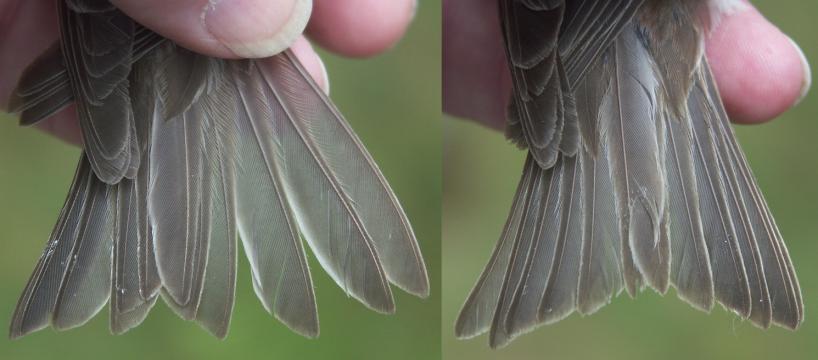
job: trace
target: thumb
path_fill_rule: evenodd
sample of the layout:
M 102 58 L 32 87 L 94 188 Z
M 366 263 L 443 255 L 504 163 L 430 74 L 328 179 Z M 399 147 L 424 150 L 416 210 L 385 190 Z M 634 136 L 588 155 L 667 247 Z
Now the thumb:
M 733 5 L 724 10 L 706 42 L 707 55 L 726 109 L 733 121 L 748 124 L 763 122 L 774 118 L 793 106 L 805 96 L 811 84 L 810 67 L 801 49 L 785 34 L 769 21 L 746 0 L 725 2 Z
M 113 3 L 135 20 L 156 32 L 191 50 L 213 56 L 225 58 L 256 58 L 272 56 L 288 48 L 304 30 L 311 14 L 312 0 L 241 0 L 177 1 L 155 0 L 112 0 Z

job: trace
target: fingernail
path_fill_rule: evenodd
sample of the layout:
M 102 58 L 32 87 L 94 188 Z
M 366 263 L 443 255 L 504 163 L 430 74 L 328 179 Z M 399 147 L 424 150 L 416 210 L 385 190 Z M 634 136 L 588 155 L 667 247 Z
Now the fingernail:
M 204 28 L 220 43 L 238 57 L 249 58 L 258 58 L 272 56 L 288 48 L 297 37 L 302 34 L 308 22 L 312 8 L 312 0 L 294 0 L 288 1 L 266 2 L 255 0 L 210 0 L 203 10 L 202 19 Z
M 790 42 L 798 52 L 801 62 L 803 68 L 802 69 L 804 75 L 801 89 L 799 98 L 796 101 L 794 105 L 799 104 L 807 95 L 811 87 L 812 78 L 811 77 L 811 69 L 808 61 L 803 51 L 800 47 L 795 41 L 788 37 L 787 37 Z

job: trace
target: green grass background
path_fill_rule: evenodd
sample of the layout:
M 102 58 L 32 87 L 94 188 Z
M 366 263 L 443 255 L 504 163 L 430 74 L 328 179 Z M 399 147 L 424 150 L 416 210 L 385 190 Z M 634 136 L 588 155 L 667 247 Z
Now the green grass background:
M 678 299 L 672 291 L 663 298 L 648 290 L 634 300 L 622 295 L 595 315 L 582 318 L 576 314 L 554 325 L 541 328 L 518 339 L 505 349 L 490 351 L 486 335 L 466 342 L 453 338 L 453 323 L 462 304 L 488 259 L 506 219 L 525 155 L 494 132 L 463 121 L 448 118 L 444 122 L 444 227 L 443 240 L 444 268 L 443 335 L 444 359 L 505 359 L 814 359 L 818 358 L 818 240 L 818 140 L 818 91 L 814 90 L 798 107 L 766 125 L 741 127 L 737 130 L 740 140 L 784 237 L 795 265 L 804 296 L 806 321 L 797 333 L 775 327 L 766 331 L 760 330 L 717 307 L 709 315 L 695 310 Z M 818 3 L 810 1 L 788 2 L 767 0 L 754 2 L 763 13 L 799 43 L 813 64 L 818 64 Z
M 170 312 L 164 304 L 157 304 L 143 325 L 122 336 L 109 335 L 107 307 L 88 324 L 77 329 L 60 333 L 48 329 L 14 341 L 7 341 L 4 330 L 0 332 L 0 359 L 90 359 L 110 357 L 120 359 L 214 359 L 237 358 L 306 359 L 435 359 L 440 357 L 441 346 L 440 319 L 441 148 L 440 95 L 440 7 L 438 1 L 420 3 L 418 16 L 405 39 L 385 55 L 363 61 L 324 56 L 332 82 L 332 97 L 370 151 L 391 184 L 413 224 L 431 275 L 432 295 L 427 299 L 418 299 L 395 288 L 397 314 L 390 316 L 376 314 L 345 295 L 324 272 L 311 255 L 322 334 L 317 340 L 308 340 L 293 333 L 264 311 L 252 289 L 247 262 L 241 254 L 234 312 L 229 337 L 223 341 L 213 338 L 193 323 L 183 321 Z M 18 127 L 11 116 L 0 114 L 0 328 L 6 328 L 18 297 L 35 265 L 64 201 L 80 151 L 36 130 Z

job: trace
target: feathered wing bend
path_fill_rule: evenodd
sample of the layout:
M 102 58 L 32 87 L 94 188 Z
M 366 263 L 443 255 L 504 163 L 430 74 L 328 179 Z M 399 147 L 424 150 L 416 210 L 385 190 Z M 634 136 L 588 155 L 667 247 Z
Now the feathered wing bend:
M 74 0 L 60 3 L 61 46 L 54 46 L 27 69 L 12 99 L 12 108 L 21 114 L 21 123 L 32 124 L 75 102 L 86 144 L 67 200 L 47 246 L 19 302 L 11 323 L 10 337 L 19 337 L 47 326 L 63 330 L 84 324 L 110 301 L 111 332 L 121 333 L 141 323 L 159 296 L 183 318 L 196 321 L 216 336 L 226 336 L 232 310 L 236 277 L 237 237 L 241 240 L 251 268 L 254 288 L 264 307 L 293 330 L 309 338 L 319 335 L 317 306 L 302 238 L 340 288 L 372 309 L 384 313 L 395 312 L 390 283 L 420 297 L 429 295 L 428 278 L 414 233 L 393 192 L 356 135 L 289 51 L 268 60 L 221 60 L 198 55 L 177 46 L 133 22 L 106 1 Z
M 624 289 L 633 297 L 646 285 L 663 294 L 673 286 L 680 298 L 707 312 L 716 302 L 763 329 L 773 324 L 796 329 L 804 318 L 800 288 L 784 243 L 729 124 L 702 49 L 703 24 L 691 14 L 699 14 L 703 1 L 624 0 L 596 1 L 499 0 L 502 23 L 514 88 L 507 135 L 529 153 L 509 218 L 490 261 L 465 304 L 456 323 L 456 335 L 465 339 L 489 331 L 491 347 L 499 347 L 537 326 L 556 322 L 575 311 L 586 315 L 598 310 Z

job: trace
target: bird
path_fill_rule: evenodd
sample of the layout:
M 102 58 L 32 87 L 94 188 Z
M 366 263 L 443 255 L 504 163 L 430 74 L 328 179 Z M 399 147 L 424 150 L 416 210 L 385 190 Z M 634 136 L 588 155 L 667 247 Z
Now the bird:
M 487 332 L 491 348 L 505 347 L 514 339 L 541 326 L 556 323 L 574 313 L 592 315 L 624 291 L 632 297 L 647 288 L 664 295 L 673 287 L 678 297 L 700 311 L 710 312 L 716 304 L 763 329 L 775 325 L 796 330 L 804 319 L 803 299 L 794 267 L 779 230 L 730 125 L 704 52 L 704 39 L 709 29 L 715 28 L 729 0 L 498 0 L 504 50 L 512 81 L 512 94 L 507 113 L 506 137 L 528 153 L 509 216 L 486 267 L 463 305 L 455 324 L 455 336 L 465 340 Z
M 109 304 L 110 332 L 120 335 L 141 324 L 160 297 L 182 319 L 194 321 L 219 339 L 227 336 L 234 303 L 239 238 L 250 266 L 254 290 L 264 309 L 297 334 L 311 338 L 319 336 L 319 318 L 306 248 L 312 252 L 320 265 L 346 294 L 378 313 L 394 313 L 392 286 L 422 298 L 429 296 L 429 282 L 425 263 L 412 227 L 397 198 L 367 150 L 329 98 L 317 86 L 290 49 L 265 60 L 228 60 L 205 56 L 186 49 L 137 23 L 106 0 L 57 0 L 60 38 L 25 70 L 11 97 L 10 110 L 19 115 L 21 125 L 33 125 L 74 103 L 85 145 L 60 216 L 14 311 L 8 333 L 12 340 L 47 327 L 62 331 L 83 325 Z M 309 18 L 312 1 L 300 1 L 300 18 Z

